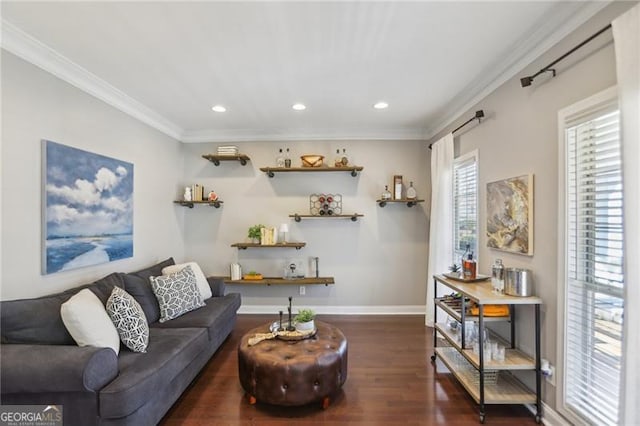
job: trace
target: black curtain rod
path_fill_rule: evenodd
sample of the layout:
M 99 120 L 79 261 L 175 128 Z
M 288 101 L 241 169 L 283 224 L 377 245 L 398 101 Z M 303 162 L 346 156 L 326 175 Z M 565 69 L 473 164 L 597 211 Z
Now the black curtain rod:
M 554 61 L 543 68 L 533 75 L 524 77 L 520 79 L 522 87 L 529 87 L 534 79 L 541 74 L 548 72 L 552 72 L 552 76 L 555 77 L 556 75 L 556 70 L 551 67 L 576 51 L 600 35 L 606 31 L 611 28 L 611 24 L 609 24 L 588 38 Z
M 471 118 L 461 125 L 455 129 L 450 133 L 454 133 L 466 126 L 468 124 L 477 119 L 479 123 L 484 116 L 484 111 L 482 110 L 478 110 L 477 112 L 476 110 L 474 117 Z M 433 143 L 428 146 L 429 149 L 433 149 L 432 148 Z

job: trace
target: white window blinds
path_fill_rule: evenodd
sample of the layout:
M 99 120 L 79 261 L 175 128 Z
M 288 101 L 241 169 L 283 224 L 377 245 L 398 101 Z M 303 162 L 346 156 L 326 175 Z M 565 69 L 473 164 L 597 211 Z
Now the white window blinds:
M 623 248 L 622 185 L 619 128 L 619 113 L 613 105 L 583 115 L 568 122 L 565 131 L 566 153 L 566 251 L 564 355 L 564 406 L 586 422 L 599 425 L 617 425 L 618 418 L 624 300 L 622 289 L 624 285 L 623 266 Z
M 467 244 L 477 257 L 477 235 L 478 225 L 477 210 L 478 190 L 477 153 L 473 152 L 464 156 L 458 158 L 454 161 L 453 176 L 453 240 L 454 244 L 453 248 L 454 249 L 452 263 L 460 264 L 461 258 L 466 250 Z

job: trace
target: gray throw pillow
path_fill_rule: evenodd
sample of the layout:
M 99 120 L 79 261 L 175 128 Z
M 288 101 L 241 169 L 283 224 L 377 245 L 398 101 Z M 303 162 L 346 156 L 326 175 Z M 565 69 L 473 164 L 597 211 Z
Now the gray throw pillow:
M 196 276 L 190 266 L 186 266 L 185 268 L 178 272 L 169 275 L 165 275 L 157 277 L 150 277 L 151 285 L 159 304 L 161 317 L 158 321 L 162 323 L 180 316 L 195 309 L 205 306 L 197 286 Z
M 130 349 L 135 352 L 146 352 L 149 340 L 149 329 L 146 317 L 141 307 L 135 299 L 123 289 L 115 287 L 107 301 L 106 310 L 117 330 L 121 341 Z

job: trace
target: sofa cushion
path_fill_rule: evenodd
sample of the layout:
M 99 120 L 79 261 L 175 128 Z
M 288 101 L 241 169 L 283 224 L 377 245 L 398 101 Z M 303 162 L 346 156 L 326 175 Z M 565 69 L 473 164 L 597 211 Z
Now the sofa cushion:
M 69 333 L 79 346 L 107 347 L 113 349 L 116 354 L 119 354 L 120 342 L 118 333 L 115 327 L 107 313 L 104 306 L 98 297 L 88 289 L 83 289 L 66 302 L 61 305 L 60 311 L 63 322 Z
M 63 292 L 32 299 L 26 299 L 0 302 L 0 311 L 1 337 L 2 343 L 65 344 L 74 346 L 75 342 L 63 324 L 60 312 L 61 305 L 82 289 L 89 288 L 105 304 L 114 286 L 125 287 L 121 275 L 113 273 L 95 282 L 67 290 Z
M 99 397 L 100 401 L 100 417 L 105 418 L 119 418 L 129 415 L 148 402 L 151 395 L 155 394 L 158 389 L 163 389 L 191 363 L 201 352 L 205 350 L 208 343 L 205 329 L 190 328 L 182 329 L 157 329 L 150 330 L 150 338 L 147 353 L 136 353 L 123 350 L 118 358 L 119 376 L 100 391 Z
M 222 297 L 214 297 L 205 301 L 206 306 L 167 322 L 151 324 L 151 328 L 176 328 L 199 327 L 206 328 L 210 341 L 215 342 L 220 341 L 227 336 L 219 336 L 219 329 L 225 328 L 223 326 L 234 320 L 241 303 L 240 295 L 237 293 L 232 293 Z
M 157 298 L 160 308 L 161 315 L 160 322 L 165 322 L 183 315 L 183 314 L 204 306 L 204 304 L 196 283 L 195 275 L 190 266 L 186 266 L 185 268 L 178 272 L 169 275 L 150 278 L 153 291 Z
M 106 309 L 109 316 L 117 330 L 120 339 L 125 346 L 135 352 L 145 352 L 148 345 L 149 333 L 149 328 L 146 318 L 142 309 L 136 300 L 124 290 L 116 287 L 107 302 Z
M 196 262 L 189 262 L 187 263 L 179 264 L 166 267 L 162 269 L 162 275 L 168 275 L 180 271 L 186 267 L 186 266 L 190 266 L 194 274 L 195 274 L 197 286 L 203 300 L 208 299 L 212 297 L 212 292 L 206 277 L 205 276 L 200 267 Z
M 162 269 L 175 263 L 172 257 L 152 266 L 135 272 L 122 274 L 125 290 L 135 298 L 142 308 L 149 324 L 153 323 L 159 320 L 160 316 L 160 311 L 158 302 L 152 290 L 149 278 L 152 276 L 157 276 L 162 275 Z

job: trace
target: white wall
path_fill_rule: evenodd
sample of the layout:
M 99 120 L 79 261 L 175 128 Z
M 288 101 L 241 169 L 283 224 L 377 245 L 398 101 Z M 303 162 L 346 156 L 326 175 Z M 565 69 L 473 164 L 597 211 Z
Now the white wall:
M 184 208 L 186 257 L 194 259 L 201 263 L 206 273 L 213 275 L 228 275 L 230 262 L 239 262 L 246 271 L 252 269 L 269 276 L 281 276 L 285 259 L 295 257 L 307 260 L 314 255 L 320 258 L 320 275 L 335 277 L 335 286 L 306 286 L 306 296 L 298 296 L 298 286 L 252 287 L 233 285 L 228 290 L 240 292 L 243 298 L 243 311 L 275 312 L 272 307 L 285 307 L 289 295 L 294 296 L 298 305 L 312 306 L 323 312 L 424 312 L 428 231 L 428 202 L 408 209 L 403 203 L 380 208 L 376 203 L 386 183 L 390 184 L 394 174 L 402 174 L 407 185 L 412 179 L 421 199 L 429 196 L 429 156 L 425 141 L 315 141 L 283 143 L 274 142 L 238 143 L 241 151 L 252 158 L 244 168 L 239 163 L 224 162 L 218 167 L 202 158 L 202 154 L 213 153 L 219 144 L 194 144 L 185 146 L 185 177 L 183 184 L 202 183 L 207 191 L 213 188 L 225 202 L 221 209 L 199 206 L 191 210 Z M 344 148 L 364 170 L 355 178 L 346 173 L 281 173 L 270 179 L 258 168 L 275 165 L 277 149 L 288 146 L 292 151 L 293 165 L 300 165 L 299 155 L 315 153 L 324 155 L 332 162 L 336 148 Z M 288 222 L 290 229 L 290 240 L 305 241 L 308 246 L 298 251 L 291 249 L 251 249 L 240 251 L 229 246 L 233 243 L 246 241 L 248 227 L 257 223 L 273 226 Z M 287 216 L 296 212 L 309 213 L 309 194 L 318 192 L 343 194 L 343 213 L 361 213 L 365 215 L 355 223 L 345 219 L 316 219 L 297 222 Z M 182 196 L 181 188 L 176 188 L 176 197 Z
M 629 2 L 610 5 L 571 35 L 461 116 L 457 122 L 465 122 L 477 109 L 484 109 L 487 118 L 478 126 L 469 126 L 456 139 L 457 150 L 460 155 L 478 148 L 480 159 L 479 166 L 480 272 L 488 273 L 495 258 L 502 258 L 506 267 L 519 267 L 531 269 L 534 274 L 535 293 L 543 299 L 542 314 L 542 356 L 556 365 L 556 340 L 558 323 L 556 298 L 558 293 L 557 272 L 559 251 L 557 247 L 558 187 L 558 133 L 557 114 L 559 110 L 615 84 L 615 59 L 610 31 L 556 66 L 558 74 L 554 79 L 540 75 L 529 88 L 521 88 L 519 78 L 534 73 L 600 29 L 633 4 Z M 535 189 L 534 196 L 534 255 L 530 257 L 502 252 L 486 247 L 486 183 L 520 175 L 534 172 Z M 523 315 L 518 323 L 519 344 L 529 353 L 533 353 L 533 309 Z M 545 383 L 543 398 L 551 407 L 555 407 L 555 388 Z
M 4 300 L 33 297 L 51 293 L 100 278 L 114 271 L 127 271 L 146 266 L 170 256 L 182 258 L 184 250 L 181 216 L 172 205 L 173 191 L 183 172 L 181 144 L 32 65 L 2 50 L 2 101 L 2 180 L 2 252 L 0 298 Z M 41 139 L 45 139 L 134 163 L 134 257 L 106 264 L 41 276 Z

